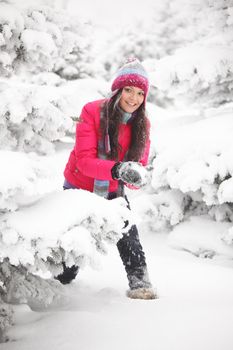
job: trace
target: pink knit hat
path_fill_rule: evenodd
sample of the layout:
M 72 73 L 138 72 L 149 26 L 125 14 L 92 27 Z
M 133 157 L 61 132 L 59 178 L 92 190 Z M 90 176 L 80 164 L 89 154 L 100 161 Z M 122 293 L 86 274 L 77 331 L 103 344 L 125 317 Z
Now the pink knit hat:
M 113 92 L 122 88 L 126 86 L 134 86 L 139 88 L 143 90 L 146 98 L 148 92 L 149 86 L 149 82 L 147 73 L 144 68 L 140 62 L 137 58 L 130 58 L 128 59 L 127 59 L 125 64 L 119 69 L 113 82 L 112 83 L 111 89 Z

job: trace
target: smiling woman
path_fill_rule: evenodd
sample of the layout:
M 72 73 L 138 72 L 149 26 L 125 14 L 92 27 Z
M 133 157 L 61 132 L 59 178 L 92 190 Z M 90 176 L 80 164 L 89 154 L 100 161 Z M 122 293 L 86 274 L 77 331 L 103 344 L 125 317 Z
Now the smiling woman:
M 145 106 L 149 85 L 147 73 L 139 60 L 134 58 L 128 60 L 118 71 L 112 83 L 110 98 L 89 102 L 83 108 L 76 129 L 76 140 L 74 148 L 71 152 L 64 173 L 65 178 L 64 189 L 80 189 L 89 191 L 109 200 L 113 200 L 120 196 L 126 200 L 126 204 L 129 209 L 129 203 L 124 191 L 125 186 L 131 189 L 141 188 L 146 184 L 147 174 L 145 167 L 148 161 L 150 142 L 149 136 L 150 130 L 150 124 L 146 114 Z M 127 232 L 117 243 L 118 250 L 126 271 L 130 288 L 127 294 L 130 298 L 145 299 L 155 299 L 156 295 L 153 289 L 148 275 L 145 255 L 141 245 L 136 225 L 131 226 L 126 222 L 125 228 Z M 70 269 L 64 265 L 64 273 L 57 278 L 63 283 L 70 280 Z M 78 271 L 78 267 L 73 266 L 73 279 Z

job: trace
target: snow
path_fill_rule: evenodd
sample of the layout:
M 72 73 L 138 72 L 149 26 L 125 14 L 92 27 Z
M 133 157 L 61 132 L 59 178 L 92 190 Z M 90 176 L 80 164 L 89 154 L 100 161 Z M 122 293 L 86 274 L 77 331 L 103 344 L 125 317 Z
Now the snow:
M 189 80 L 190 86 L 195 85 L 199 82 L 193 73 L 196 67 L 198 73 L 198 77 L 207 85 L 214 80 L 216 76 L 220 74 L 224 77 L 227 73 L 228 65 L 232 67 L 232 47 L 228 47 L 216 45 L 213 45 L 207 48 L 199 45 L 199 44 L 189 45 L 189 50 L 188 54 L 185 47 L 177 50 L 174 56 L 168 56 L 162 60 L 157 62 L 156 67 L 156 72 L 151 75 L 152 84 L 158 85 L 161 89 L 165 89 L 170 82 L 175 79 L 184 80 Z M 226 71 L 223 71 L 222 62 L 224 56 L 225 63 L 224 66 Z M 192 57 L 192 61 L 187 59 L 187 54 Z M 166 69 L 171 66 L 171 70 Z
M 102 26 L 105 30 L 116 31 L 116 25 L 119 29 L 119 26 L 127 26 L 131 21 L 135 21 L 140 18 L 140 14 L 143 12 L 145 17 L 150 15 L 151 8 L 154 4 L 152 0 L 146 0 L 143 4 L 140 2 L 136 2 L 132 0 L 125 2 L 121 0 L 118 0 L 117 4 L 113 4 L 112 2 L 107 0 L 97 1 L 88 0 L 80 6 L 79 2 L 75 0 L 70 0 L 68 3 L 68 10 L 73 13 L 78 13 L 80 17 L 86 20 L 91 20 L 99 26 Z M 124 9 L 124 11 L 121 10 Z
M 126 279 L 116 250 L 113 246 L 109 254 L 103 258 L 103 267 L 101 271 L 94 271 L 88 268 L 82 271 L 75 282 L 66 287 L 70 299 L 68 303 L 59 308 L 48 310 L 44 312 L 33 312 L 25 305 L 15 307 L 16 313 L 15 326 L 11 329 L 10 334 L 15 341 L 10 343 L 1 344 L 1 350 L 23 350 L 47 348 L 66 350 L 72 349 L 77 346 L 82 350 L 97 349 L 140 349 L 145 348 L 149 350 L 156 348 L 163 350 L 177 349 L 182 350 L 196 350 L 217 349 L 231 350 L 233 342 L 231 327 L 233 319 L 233 309 L 232 296 L 233 288 L 232 269 L 227 267 L 213 265 L 208 261 L 198 259 L 185 252 L 177 252 L 166 245 L 167 236 L 163 234 L 153 235 L 147 234 L 142 237 L 143 245 L 145 249 L 150 270 L 150 276 L 160 295 L 160 299 L 153 301 L 141 301 L 126 299 L 125 294 Z
M 22 35 L 22 41 L 26 49 L 35 50 L 35 51 L 39 49 L 43 51 L 45 55 L 46 54 L 52 54 L 57 51 L 55 46 L 51 35 L 46 33 L 42 33 L 34 30 L 28 30 L 30 29 L 24 31 Z
M 1 52 L 0 55 L 0 61 L 3 66 L 6 66 L 10 64 L 12 60 L 11 59 L 10 55 L 9 55 L 5 52 Z
M 7 214 L 1 217 L 0 223 L 2 239 L 1 244 L 1 260 L 8 257 L 10 263 L 14 265 L 29 266 L 34 269 L 41 267 L 43 263 L 49 257 L 59 264 L 53 257 L 61 250 L 65 251 L 64 261 L 66 261 L 70 264 L 82 257 L 80 264 L 89 260 L 93 267 L 95 263 L 96 249 L 107 250 L 101 241 L 117 242 L 120 238 L 122 234 L 125 221 L 131 222 L 130 213 L 126 206 L 126 202 L 121 197 L 119 200 L 109 202 L 106 200 L 86 191 L 80 190 L 61 191 L 59 192 L 51 193 L 37 201 L 33 204 L 13 213 Z
M 142 187 L 146 185 L 148 181 L 147 170 L 140 163 L 132 162 L 128 161 L 130 162 L 123 162 L 119 168 L 118 170 L 119 174 L 119 177 L 124 181 L 131 186 L 132 185 L 137 187 Z
M 168 244 L 176 248 L 181 248 L 192 253 L 197 256 L 208 257 L 216 259 L 214 260 L 223 259 L 229 259 L 230 263 L 232 258 L 233 252 L 233 246 L 228 246 L 224 243 L 223 238 L 226 233 L 231 225 L 230 223 L 225 223 L 215 222 L 214 224 L 210 217 L 204 216 L 194 216 L 190 217 L 187 221 L 182 223 L 174 228 L 169 236 Z
M 8 33 L 7 37 L 9 38 L 12 34 L 11 32 L 7 30 L 10 27 L 14 29 L 12 30 L 18 31 L 22 30 L 24 26 L 24 22 L 23 18 L 18 10 L 10 5 L 6 3 L 2 2 L 1 5 L 0 20 L 3 24 L 4 22 L 6 34 Z
M 222 182 L 219 190 L 213 191 L 213 186 L 216 178 L 227 179 L 227 175 L 233 173 L 232 152 L 233 147 L 232 142 L 232 112 L 223 110 L 222 114 L 203 119 L 190 124 L 178 126 L 166 132 L 159 135 L 155 147 L 159 153 L 158 157 L 154 160 L 154 165 L 156 169 L 153 174 L 152 185 L 156 188 L 164 185 L 168 183 L 172 188 L 179 188 L 183 193 L 191 191 L 196 191 L 200 189 L 203 193 L 205 200 L 208 205 L 218 203 L 219 199 L 223 203 L 229 201 L 230 193 L 226 194 L 228 198 L 224 198 L 224 194 L 225 181 Z M 211 132 L 206 131 L 211 129 Z

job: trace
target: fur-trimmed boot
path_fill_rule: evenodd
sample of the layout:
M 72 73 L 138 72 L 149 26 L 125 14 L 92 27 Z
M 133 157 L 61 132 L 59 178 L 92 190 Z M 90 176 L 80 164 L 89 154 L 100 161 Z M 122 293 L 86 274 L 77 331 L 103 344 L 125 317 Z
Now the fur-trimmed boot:
M 158 297 L 154 289 L 152 288 L 138 288 L 136 289 L 129 289 L 126 294 L 129 298 L 134 299 L 141 299 L 148 300 L 157 299 Z
M 147 268 L 145 256 L 144 252 L 139 239 L 138 231 L 136 225 L 132 225 L 127 234 L 124 234 L 122 238 L 118 241 L 117 246 L 126 271 L 130 289 L 126 293 L 128 297 L 135 299 L 153 299 L 158 298 L 153 288 L 149 278 Z
M 129 285 L 130 289 L 126 293 L 129 298 L 136 299 L 143 299 L 148 300 L 153 299 L 157 299 L 158 297 L 156 292 L 152 286 L 148 275 L 147 266 L 145 265 L 146 266 L 141 266 L 136 270 L 135 270 L 133 274 L 128 274 Z

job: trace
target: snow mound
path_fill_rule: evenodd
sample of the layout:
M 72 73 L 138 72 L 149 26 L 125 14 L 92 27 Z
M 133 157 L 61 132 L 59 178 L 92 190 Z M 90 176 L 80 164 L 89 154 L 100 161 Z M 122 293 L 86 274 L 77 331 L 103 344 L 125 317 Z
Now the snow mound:
M 60 272 L 62 260 L 66 262 L 68 266 L 75 264 L 82 266 L 87 262 L 94 268 L 98 261 L 98 252 L 106 253 L 107 249 L 104 242 L 115 243 L 120 239 L 126 219 L 131 222 L 130 213 L 123 198 L 109 201 L 94 194 L 83 190 L 70 190 L 68 191 L 54 192 L 44 197 L 31 205 L 13 213 L 9 213 L 2 216 L 0 222 L 0 259 L 3 260 L 8 258 L 10 263 L 15 266 L 22 265 L 32 272 L 40 270 L 45 271 L 49 271 L 54 274 Z
M 0 151 L 1 172 L 0 173 L 0 208 L 1 212 L 13 211 L 18 209 L 21 205 L 28 204 L 34 201 L 46 193 L 58 190 L 60 188 L 63 181 L 63 168 L 67 155 L 65 152 L 61 155 L 57 156 L 53 154 L 47 157 L 39 156 L 33 153 L 26 154 L 22 152 L 4 151 Z
M 233 247 L 226 244 L 223 239 L 232 223 L 222 222 L 217 222 L 212 220 L 207 216 L 192 216 L 186 221 L 176 226 L 170 234 L 168 240 L 168 244 L 173 247 L 179 249 L 188 251 L 197 256 L 205 258 L 211 258 L 216 257 L 223 256 L 228 259 L 233 259 Z
M 184 216 L 184 202 L 185 204 L 184 196 L 182 193 L 176 190 L 164 191 L 166 190 L 162 190 L 158 193 L 148 194 L 144 193 L 134 197 L 131 202 L 131 205 L 135 213 L 140 219 L 139 224 L 142 231 L 147 231 L 154 232 L 165 231 L 170 230 L 172 226 L 176 225 L 183 220 Z
M 193 124 L 180 126 L 163 136 L 163 140 L 158 147 L 158 155 L 154 161 L 154 169 L 152 179 L 152 186 L 156 189 L 167 186 L 174 189 L 178 189 L 184 193 L 199 191 L 203 197 L 203 201 L 208 205 L 217 205 L 233 201 L 232 192 L 232 176 L 233 172 L 232 151 L 232 132 L 233 128 L 232 115 L 232 105 L 230 110 L 222 111 L 222 114 L 206 118 Z

